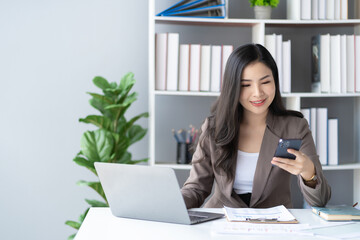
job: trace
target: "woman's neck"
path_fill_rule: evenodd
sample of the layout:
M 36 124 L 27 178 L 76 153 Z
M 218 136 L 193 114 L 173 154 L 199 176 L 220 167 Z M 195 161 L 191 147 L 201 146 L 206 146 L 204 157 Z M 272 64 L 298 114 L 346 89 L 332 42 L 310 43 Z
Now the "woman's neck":
M 254 126 L 254 127 L 258 126 L 262 126 L 266 124 L 266 120 L 268 112 L 269 111 L 262 113 L 264 114 L 255 114 L 251 112 L 245 110 L 243 113 L 242 124 L 249 126 Z

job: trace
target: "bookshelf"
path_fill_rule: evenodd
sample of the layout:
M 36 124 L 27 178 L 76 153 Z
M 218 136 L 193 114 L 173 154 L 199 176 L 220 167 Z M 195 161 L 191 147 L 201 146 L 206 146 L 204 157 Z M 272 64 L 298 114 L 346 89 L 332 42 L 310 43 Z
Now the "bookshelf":
M 352 202 L 360 201 L 360 147 L 360 97 L 360 93 L 311 93 L 310 88 L 311 81 L 310 64 L 310 50 L 311 36 L 318 34 L 360 34 L 360 19 L 336 20 L 302 20 L 298 21 L 282 19 L 259 20 L 248 18 L 233 18 L 230 11 L 230 19 L 199 19 L 179 17 L 156 17 L 155 14 L 176 1 L 149 0 L 149 61 L 148 65 L 149 79 L 149 130 L 150 138 L 149 143 L 150 165 L 169 167 L 179 170 L 190 170 L 192 166 L 176 164 L 176 144 L 171 134 L 171 129 L 185 128 L 190 124 L 200 127 L 202 122 L 209 113 L 211 105 L 219 94 L 214 92 L 196 92 L 162 91 L 155 90 L 155 33 L 162 32 L 180 32 L 180 43 L 221 44 L 231 44 L 236 47 L 249 42 L 264 44 L 265 34 L 282 34 L 285 39 L 290 39 L 292 47 L 292 93 L 281 94 L 288 109 L 298 110 L 305 107 L 328 107 L 330 117 L 339 119 L 339 165 L 333 166 L 323 166 L 324 172 L 339 175 L 341 171 L 346 171 L 345 175 L 352 174 Z M 285 12 L 287 7 L 282 6 Z M 244 1 L 244 6 L 249 3 Z M 333 189 L 334 193 L 338 189 Z

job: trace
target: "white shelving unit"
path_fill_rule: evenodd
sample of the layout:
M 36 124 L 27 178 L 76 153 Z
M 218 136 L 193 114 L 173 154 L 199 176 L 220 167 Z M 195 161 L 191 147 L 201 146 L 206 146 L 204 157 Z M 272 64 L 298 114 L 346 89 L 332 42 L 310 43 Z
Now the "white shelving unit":
M 157 98 L 166 97 L 189 98 L 187 97 L 204 98 L 212 98 L 215 100 L 219 93 L 207 92 L 190 92 L 168 91 L 155 91 L 155 36 L 157 25 L 165 25 L 169 32 L 175 26 L 187 27 L 198 26 L 203 28 L 222 27 L 229 27 L 250 28 L 252 35 L 251 40 L 255 43 L 264 44 L 264 40 L 267 28 L 283 29 L 296 28 L 331 28 L 348 27 L 353 28 L 353 34 L 360 34 L 360 20 L 356 19 L 328 21 L 316 20 L 296 21 L 283 19 L 275 20 L 237 19 L 201 19 L 178 17 L 155 17 L 155 0 L 149 0 L 149 70 L 149 110 L 150 114 L 149 123 L 150 145 L 149 143 L 150 163 L 152 165 L 171 167 L 175 169 L 183 169 L 187 170 L 192 167 L 189 165 L 179 165 L 175 163 L 175 153 L 168 159 L 172 159 L 167 162 L 157 160 L 156 148 L 156 144 L 162 144 L 157 137 L 156 124 L 158 120 L 158 116 L 156 116 Z M 351 163 L 343 164 L 335 166 L 323 166 L 323 171 L 329 171 L 344 170 L 353 171 L 353 202 L 360 201 L 360 143 L 360 93 L 335 94 L 331 93 L 326 94 L 322 93 L 300 92 L 283 94 L 281 95 L 286 101 L 286 105 L 288 109 L 298 110 L 302 107 L 302 100 L 307 99 L 323 99 L 327 98 L 346 99 L 351 98 L 353 101 L 353 126 L 349 126 L 353 129 L 353 136 L 349 136 L 348 141 L 354 144 Z M 296 46 L 292 45 L 292 49 Z

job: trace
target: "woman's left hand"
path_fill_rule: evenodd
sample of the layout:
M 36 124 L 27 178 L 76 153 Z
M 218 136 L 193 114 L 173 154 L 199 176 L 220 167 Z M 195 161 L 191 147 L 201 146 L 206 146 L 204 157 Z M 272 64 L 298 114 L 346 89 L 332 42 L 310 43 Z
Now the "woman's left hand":
M 297 151 L 293 149 L 288 149 L 288 152 L 296 156 L 295 160 L 291 159 L 284 158 L 274 157 L 271 162 L 273 164 L 294 175 L 298 175 L 300 174 L 305 181 L 311 179 L 312 177 L 315 173 L 315 168 L 313 163 L 306 154 L 302 153 L 301 151 Z

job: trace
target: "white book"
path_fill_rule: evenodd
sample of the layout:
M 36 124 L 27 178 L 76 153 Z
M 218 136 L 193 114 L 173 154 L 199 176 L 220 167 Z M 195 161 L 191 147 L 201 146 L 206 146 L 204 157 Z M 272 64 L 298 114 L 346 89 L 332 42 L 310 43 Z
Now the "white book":
M 167 38 L 167 68 L 167 75 L 166 79 L 167 83 L 166 86 L 166 90 L 171 91 L 177 91 L 178 89 L 178 71 L 179 51 L 179 33 L 168 33 Z
M 222 54 L 221 61 L 221 73 L 220 88 L 221 90 L 221 87 L 223 80 L 225 69 L 227 61 L 233 50 L 233 46 L 231 45 L 222 45 L 222 51 L 221 56 Z
M 341 74 L 341 93 L 346 93 L 347 91 L 347 55 L 346 57 L 347 50 L 346 41 L 347 43 L 346 36 L 347 35 L 341 35 L 340 42 L 341 40 L 341 48 L 340 52 L 341 56 L 340 58 L 341 64 L 340 70 Z
M 335 0 L 326 0 L 326 19 L 329 20 L 334 20 L 335 18 Z
M 341 0 L 333 0 L 335 1 L 334 12 L 334 19 L 336 20 L 340 20 L 341 18 Z
M 178 87 L 179 91 L 188 91 L 189 89 L 189 73 L 190 53 L 190 45 L 188 44 L 182 44 L 180 45 L 179 58 L 179 85 Z
M 311 19 L 315 20 L 319 19 L 318 14 L 319 9 L 318 11 L 319 5 L 318 7 L 319 3 L 319 0 L 312 0 L 311 3 L 312 4 L 311 9 Z
M 311 129 L 311 117 L 310 108 L 304 108 L 300 110 L 304 117 L 307 121 L 310 129 Z
M 279 82 L 279 86 L 280 92 L 283 92 L 283 36 L 281 35 L 276 35 L 276 60 L 278 71 Z
M 328 93 L 330 92 L 330 34 L 320 35 L 320 76 L 321 88 L 321 92 Z
M 211 92 L 220 92 L 221 74 L 221 46 L 220 46 L 215 45 L 211 46 L 211 79 L 210 88 Z
M 291 91 L 291 41 L 289 40 L 283 42 L 283 92 L 286 93 L 290 93 Z
M 325 20 L 326 18 L 326 1 L 328 0 L 318 0 L 318 19 L 321 20 Z
M 355 89 L 354 87 L 355 85 L 355 36 L 353 35 L 347 35 L 346 38 L 347 42 L 346 44 L 347 70 L 347 92 L 352 93 L 354 93 Z
M 301 0 L 301 19 L 304 20 L 310 20 L 311 18 L 312 13 L 311 9 L 312 5 L 311 0 Z
M 190 77 L 189 90 L 192 91 L 200 91 L 200 63 L 201 49 L 201 45 L 199 44 L 190 44 L 190 74 L 189 72 Z
M 337 165 L 339 164 L 338 159 L 338 119 L 329 119 L 328 122 L 328 147 L 329 151 L 328 162 L 329 165 Z
M 360 35 L 355 35 L 355 92 L 360 92 Z
M 317 130 L 316 137 L 317 135 L 316 146 L 317 152 L 319 156 L 320 162 L 323 165 L 327 165 L 328 161 L 328 151 L 327 147 L 328 131 L 328 109 L 326 108 L 317 108 L 317 112 L 316 116 L 317 126 L 316 125 Z
M 211 59 L 211 46 L 209 45 L 202 45 L 201 48 L 201 60 L 200 79 L 200 91 L 210 91 L 210 79 Z
M 301 0 L 287 0 L 287 19 L 294 20 L 300 20 L 301 18 Z
M 334 36 L 330 36 L 330 92 L 335 93 L 340 93 L 341 91 L 341 54 L 340 35 L 332 35 Z
M 317 108 L 310 108 L 310 127 L 312 134 L 315 146 L 318 144 L 316 144 L 317 138 L 317 134 L 316 136 L 317 132 Z
M 156 33 L 155 38 L 155 89 L 158 90 L 166 90 L 166 79 L 167 73 L 166 75 L 167 57 L 167 33 Z
M 348 0 L 341 0 L 341 15 L 340 17 L 343 21 L 344 20 L 348 19 Z
M 276 63 L 277 60 L 276 57 L 276 45 L 277 47 L 276 40 L 276 34 L 272 34 L 270 35 L 265 35 L 265 48 L 270 52 L 272 56 Z

